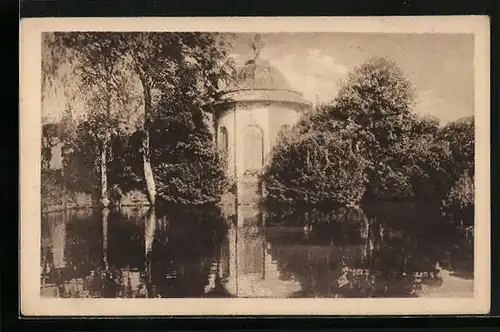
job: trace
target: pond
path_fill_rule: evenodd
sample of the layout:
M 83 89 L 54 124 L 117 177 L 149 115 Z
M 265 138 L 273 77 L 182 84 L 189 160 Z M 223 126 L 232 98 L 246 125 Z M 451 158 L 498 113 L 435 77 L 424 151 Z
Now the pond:
M 195 209 L 171 207 L 166 214 L 144 208 L 125 207 L 118 210 L 75 210 L 49 213 L 42 216 L 41 263 L 41 296 L 71 298 L 79 297 L 112 298 L 162 297 L 167 298 L 196 297 L 266 297 L 270 298 L 313 297 L 327 298 L 348 297 L 472 296 L 473 241 L 442 220 L 438 210 L 424 204 L 382 203 L 361 208 L 340 208 L 327 210 L 282 208 L 273 210 L 241 205 L 234 213 L 224 214 L 214 208 Z

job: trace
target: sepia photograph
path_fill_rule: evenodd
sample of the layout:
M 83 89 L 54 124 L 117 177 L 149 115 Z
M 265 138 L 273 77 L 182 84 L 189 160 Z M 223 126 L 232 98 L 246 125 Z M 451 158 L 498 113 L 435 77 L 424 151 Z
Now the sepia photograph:
M 21 306 L 30 314 L 58 315 L 255 314 L 357 314 L 484 313 L 489 310 L 489 21 L 483 17 L 398 18 L 308 18 L 304 18 L 152 19 L 25 20 L 21 36 Z

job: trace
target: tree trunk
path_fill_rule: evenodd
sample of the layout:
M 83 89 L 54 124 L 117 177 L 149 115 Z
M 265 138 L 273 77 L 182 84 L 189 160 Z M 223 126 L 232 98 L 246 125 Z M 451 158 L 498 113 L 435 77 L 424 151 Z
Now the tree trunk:
M 151 265 L 152 263 L 150 255 L 152 250 L 153 241 L 155 236 L 156 225 L 157 219 L 156 221 L 156 216 L 155 207 L 151 206 L 147 212 L 146 216 L 145 231 L 145 270 L 147 278 L 146 281 L 146 288 L 148 289 L 148 293 L 152 295 L 151 284 L 151 277 L 152 279 L 151 270 Z
M 150 132 L 149 134 L 151 107 L 151 97 L 149 89 L 145 88 L 144 90 L 145 104 L 145 119 L 144 128 L 143 151 L 143 162 L 144 174 L 148 195 L 148 200 L 151 206 L 155 206 L 156 194 L 156 189 L 153 171 L 151 166 L 150 139 Z
M 101 178 L 101 203 L 105 209 L 109 204 L 110 203 L 109 198 L 108 192 L 107 169 L 107 159 L 108 141 L 108 137 L 106 137 L 103 142 L 103 146 L 102 147 L 100 164 Z
M 102 212 L 102 236 L 103 236 L 102 240 L 103 248 L 103 256 L 102 258 L 105 271 L 109 271 L 108 256 L 108 227 L 109 215 L 110 211 L 108 208 L 104 208 Z

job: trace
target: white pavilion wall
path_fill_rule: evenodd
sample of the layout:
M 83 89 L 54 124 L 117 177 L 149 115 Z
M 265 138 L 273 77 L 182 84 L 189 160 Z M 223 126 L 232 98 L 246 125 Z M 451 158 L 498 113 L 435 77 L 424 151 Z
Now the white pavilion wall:
M 269 111 L 269 120 L 270 128 L 269 132 L 270 150 L 276 145 L 279 133 L 283 126 L 287 125 L 291 127 L 297 123 L 300 117 L 300 110 L 296 108 L 289 107 L 277 105 L 272 107 Z
M 241 103 L 235 105 L 221 114 L 216 122 L 218 137 L 217 145 L 221 146 L 221 129 L 226 128 L 228 136 L 227 156 L 228 174 L 234 177 L 235 171 L 240 179 L 248 166 L 245 163 L 245 148 L 246 136 L 251 127 L 258 127 L 262 132 L 263 147 L 262 148 L 264 163 L 268 162 L 268 156 L 274 146 L 276 145 L 279 133 L 283 126 L 287 125 L 291 127 L 299 120 L 301 112 L 299 108 L 287 106 L 286 104 L 258 103 Z
M 270 128 L 269 123 L 269 108 L 261 106 L 249 106 L 237 105 L 236 107 L 225 112 L 218 120 L 218 133 L 220 134 L 222 127 L 225 127 L 228 133 L 229 142 L 228 147 L 228 174 L 235 175 L 235 165 L 238 176 L 242 176 L 246 168 L 244 163 L 245 145 L 245 138 L 251 126 L 255 126 L 262 130 L 263 140 L 263 150 L 264 158 L 269 152 L 271 147 L 271 143 L 269 135 Z M 219 135 L 219 140 L 222 138 Z

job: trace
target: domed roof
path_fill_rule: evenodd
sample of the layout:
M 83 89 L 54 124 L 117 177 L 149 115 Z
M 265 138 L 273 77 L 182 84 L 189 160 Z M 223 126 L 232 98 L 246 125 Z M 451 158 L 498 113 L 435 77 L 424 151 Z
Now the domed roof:
M 265 45 L 262 41 L 260 35 L 257 34 L 254 39 L 251 45 L 250 45 L 254 52 L 253 58 L 245 62 L 244 66 L 238 72 L 236 79 L 233 83 L 233 90 L 246 90 L 250 89 L 259 90 L 292 90 L 287 80 L 280 71 L 269 63 L 269 61 L 262 59 L 259 56 L 262 50 Z
M 211 111 L 215 111 L 213 107 L 220 107 L 225 110 L 227 104 L 240 103 L 255 103 L 266 102 L 285 103 L 295 108 L 302 109 L 310 109 L 311 103 L 303 99 L 302 93 L 292 89 L 287 80 L 281 72 L 268 61 L 259 57 L 263 44 L 260 39 L 259 35 L 257 35 L 252 46 L 255 55 L 241 67 L 233 81 L 224 89 L 221 92 L 210 105 Z
M 256 57 L 245 62 L 244 66 L 239 70 L 233 87 L 235 90 L 244 89 L 250 89 L 281 90 L 293 90 L 284 76 L 279 70 L 270 64 L 267 60 Z

